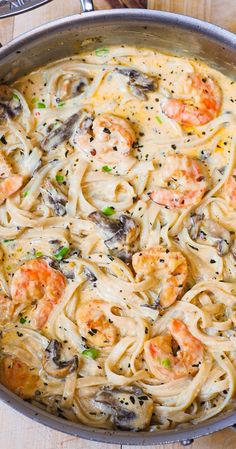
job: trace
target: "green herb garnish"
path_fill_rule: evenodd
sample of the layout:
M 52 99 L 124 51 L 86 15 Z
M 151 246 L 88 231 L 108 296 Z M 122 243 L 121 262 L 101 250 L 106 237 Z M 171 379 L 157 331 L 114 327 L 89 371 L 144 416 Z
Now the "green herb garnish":
M 162 121 L 160 117 L 158 116 L 155 117 L 158 123 L 161 124 L 162 124 Z
M 102 48 L 97 48 L 95 51 L 96 56 L 102 57 L 107 55 L 109 53 L 109 49 L 104 47 L 100 47 Z
M 63 259 L 67 254 L 69 252 L 69 248 L 67 247 L 62 247 L 58 252 L 54 254 L 54 257 L 59 261 Z
M 59 107 L 63 107 L 65 104 L 65 102 L 60 102 L 56 105 Z
M 169 369 L 171 367 L 171 363 L 170 359 L 166 358 L 167 359 L 162 359 L 161 361 L 161 365 L 165 368 Z
M 96 359 L 100 354 L 100 351 L 98 349 L 94 348 L 88 348 L 90 349 L 85 349 L 82 353 L 82 355 L 88 358 Z
M 38 102 L 37 104 L 37 108 L 42 109 L 46 108 L 46 105 L 42 102 Z
M 57 182 L 62 183 L 64 180 L 64 176 L 60 175 L 56 175 L 56 180 Z
M 107 206 L 109 207 L 104 207 L 102 210 L 103 213 L 107 216 L 113 216 L 111 215 L 115 214 L 115 208 L 111 206 Z
M 27 320 L 27 316 L 23 317 L 24 316 L 21 316 L 19 321 L 20 321 L 21 324 L 25 324 Z
M 39 102 L 39 98 L 35 97 L 33 97 L 31 101 L 33 104 Z
M 112 167 L 111 169 L 110 167 L 106 165 L 102 167 L 102 169 L 104 172 L 108 172 L 112 171 Z
M 44 254 L 40 251 L 36 251 L 34 255 L 36 258 L 44 256 L 42 255 Z
M 27 190 L 23 192 L 23 196 L 24 198 L 27 197 L 27 196 L 29 192 L 28 190 Z
M 6 239 L 2 241 L 4 242 L 2 243 L 7 243 L 12 242 L 15 240 L 13 239 Z
M 19 101 L 20 101 L 20 99 L 18 95 L 14 93 L 13 94 L 13 98 Z

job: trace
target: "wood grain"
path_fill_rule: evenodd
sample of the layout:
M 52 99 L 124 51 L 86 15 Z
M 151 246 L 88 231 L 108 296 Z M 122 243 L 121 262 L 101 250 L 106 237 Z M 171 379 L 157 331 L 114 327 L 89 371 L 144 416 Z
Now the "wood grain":
M 157 9 L 165 11 L 170 11 L 194 17 L 211 22 L 224 27 L 236 33 L 236 0 L 228 0 L 224 1 L 220 0 L 148 0 L 148 8 L 153 9 Z
M 0 402 L 0 449 L 121 449 L 120 445 L 109 445 L 102 443 L 96 443 L 87 441 L 57 432 L 41 425 L 19 414 L 4 404 Z M 148 6 L 151 9 L 157 9 L 175 12 L 192 16 L 215 23 L 236 32 L 236 0 L 145 0 L 94 0 L 96 9 L 107 9 L 113 7 L 144 7 Z M 0 21 L 0 42 L 3 44 L 19 34 L 58 17 L 62 17 L 66 15 L 75 14 L 79 12 L 79 0 L 55 0 L 45 6 L 26 14 L 23 14 L 15 18 L 4 19 Z M 236 449 L 236 434 L 230 428 L 212 435 L 196 440 L 191 447 L 191 449 Z M 146 447 L 148 449 L 167 449 L 168 446 L 159 445 Z M 179 444 L 170 444 L 168 449 L 181 449 L 183 447 Z M 141 449 L 141 446 L 133 446 L 123 445 L 123 449 Z
M 2 19 L 0 22 L 0 43 L 3 45 L 12 39 L 13 35 L 14 19 L 10 18 L 5 18 L 7 19 Z

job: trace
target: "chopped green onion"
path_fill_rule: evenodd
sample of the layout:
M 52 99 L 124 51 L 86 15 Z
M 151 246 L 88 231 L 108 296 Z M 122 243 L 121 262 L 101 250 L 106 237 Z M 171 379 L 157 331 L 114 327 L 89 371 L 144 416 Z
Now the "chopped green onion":
M 39 102 L 39 98 L 35 97 L 33 97 L 31 101 L 33 104 Z
M 66 256 L 69 251 L 69 248 L 67 247 L 62 247 L 58 252 L 54 254 L 54 256 L 58 261 L 62 260 L 62 258 Z
M 103 213 L 107 216 L 113 216 L 111 215 L 115 214 L 115 208 L 111 206 L 107 206 L 109 207 L 104 207 L 102 210 Z
M 82 353 L 82 355 L 88 358 L 96 359 L 100 354 L 100 351 L 98 349 L 94 348 L 88 348 L 90 349 L 85 349 Z
M 95 51 L 96 56 L 102 57 L 107 55 L 109 53 L 109 49 L 104 47 L 102 48 L 97 48 Z
M 161 365 L 165 368 L 169 369 L 171 367 L 171 363 L 170 359 L 166 358 L 167 359 L 162 359 L 161 361 Z
M 28 195 L 29 191 L 27 190 L 23 192 L 23 197 L 26 197 Z
M 65 104 L 65 102 L 60 102 L 56 105 L 59 107 L 63 107 Z
M 46 108 L 46 105 L 42 102 L 38 102 L 37 104 L 37 108 L 42 109 Z
M 155 117 L 158 123 L 161 124 L 162 124 L 162 121 L 160 117 L 158 116 Z
M 27 316 L 23 317 L 24 316 L 21 316 L 19 321 L 20 321 L 21 324 L 25 324 L 27 320 Z
M 13 94 L 13 98 L 19 101 L 20 101 L 20 99 L 18 95 L 14 93 Z
M 56 181 L 60 183 L 64 181 L 64 176 L 60 175 L 56 175 Z
M 40 251 L 36 251 L 34 255 L 36 258 L 44 256 L 42 255 L 44 254 Z
M 106 165 L 102 167 L 102 169 L 104 172 L 108 172 L 112 171 L 112 168 L 111 168 Z
M 5 243 L 13 242 L 15 240 L 13 239 L 7 239 L 2 241 Z

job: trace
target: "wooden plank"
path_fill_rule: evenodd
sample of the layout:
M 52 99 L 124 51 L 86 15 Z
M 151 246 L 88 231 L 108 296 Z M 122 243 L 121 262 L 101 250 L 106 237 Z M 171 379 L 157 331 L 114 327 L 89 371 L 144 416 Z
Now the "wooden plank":
M 235 449 L 236 445 L 236 435 L 234 431 L 230 429 L 225 430 L 206 437 L 200 438 L 194 441 L 192 445 L 188 446 L 189 449 Z M 167 445 L 145 446 L 145 449 L 183 449 L 182 445 L 178 443 L 174 444 Z M 134 447 L 127 445 L 122 445 L 122 449 L 133 449 Z M 141 446 L 135 446 L 136 449 L 142 449 Z
M 13 35 L 14 22 L 14 18 L 8 18 L 4 19 L 1 19 L 0 22 L 0 42 L 3 46 L 5 44 L 12 39 Z
M 120 8 L 146 8 L 147 6 L 147 0 L 94 0 L 94 4 L 96 9 L 101 9 Z
M 227 0 L 227 2 L 220 0 L 152 0 L 148 0 L 148 8 L 152 9 L 156 9 L 164 11 L 170 11 L 191 16 L 217 24 L 230 30 L 236 33 L 236 23 L 235 19 L 236 13 L 236 0 Z
M 114 445 L 92 442 L 68 435 L 62 433 L 48 428 L 48 427 L 38 424 L 16 412 L 6 405 L 0 404 L 0 420 L 1 424 L 0 439 L 0 448 L 3 449 L 102 449 L 120 449 L 120 445 Z
M 80 4 L 78 0 L 61 0 L 55 0 L 37 9 L 35 9 L 30 12 L 15 17 L 14 28 L 14 37 L 20 34 L 36 27 L 42 24 L 58 18 L 63 17 L 66 15 L 70 15 L 80 13 Z

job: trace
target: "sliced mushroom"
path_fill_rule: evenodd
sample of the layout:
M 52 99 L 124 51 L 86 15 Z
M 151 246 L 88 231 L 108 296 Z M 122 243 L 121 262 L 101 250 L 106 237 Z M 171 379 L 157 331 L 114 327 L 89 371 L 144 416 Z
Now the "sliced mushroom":
M 138 98 L 140 98 L 144 100 L 148 98 L 147 97 L 146 92 L 155 91 L 156 87 L 155 79 L 152 77 L 146 75 L 141 72 L 134 69 L 128 68 L 120 68 L 118 67 L 113 70 L 129 79 L 128 83 L 133 94 Z
M 50 151 L 53 150 L 59 145 L 65 141 L 69 140 L 75 129 L 77 124 L 79 121 L 81 116 L 81 112 L 78 112 L 69 117 L 63 124 L 49 132 L 49 134 L 45 137 L 41 143 L 41 147 L 46 151 Z
M 190 227 L 190 235 L 193 240 L 201 239 L 210 242 L 217 250 L 218 255 L 222 256 L 226 255 L 229 251 L 231 242 L 231 236 L 229 231 L 219 224 L 213 220 L 209 219 L 204 219 L 204 215 L 193 215 L 190 219 L 191 226 Z
M 196 240 L 198 237 L 200 229 L 200 226 L 204 218 L 204 214 L 192 214 L 189 219 L 190 225 L 188 228 L 190 236 L 193 240 Z
M 56 93 L 57 101 L 60 101 L 67 100 L 76 96 L 77 96 L 81 95 L 89 84 L 89 80 L 88 79 L 85 75 L 78 73 L 68 73 L 60 76 L 57 83 L 56 89 Z
M 40 189 L 40 191 L 42 195 L 46 205 L 55 212 L 56 215 L 61 216 L 65 215 L 66 213 L 66 207 L 67 199 L 65 195 L 60 191 L 54 187 L 52 183 L 47 179 L 44 183 Z
M 0 85 L 0 123 L 5 121 L 8 117 L 12 119 L 13 119 L 20 114 L 22 110 L 22 106 L 18 97 L 13 95 L 13 91 L 6 85 L 2 84 L 4 85 Z
M 44 369 L 50 376 L 58 378 L 63 378 L 74 371 L 78 369 L 78 357 L 75 355 L 71 360 L 65 361 L 60 361 L 60 354 L 62 346 L 61 343 L 56 340 L 51 340 L 49 344 L 45 350 L 42 361 L 42 365 Z
M 126 215 L 121 215 L 118 220 L 111 219 L 109 218 L 101 212 L 97 211 L 91 213 L 88 217 L 88 219 L 95 223 L 100 229 L 104 238 L 106 239 L 104 242 L 111 252 L 118 257 L 124 261 L 128 263 L 131 259 L 132 255 L 136 250 L 136 240 L 139 233 L 139 228 L 136 222 L 132 219 Z
M 59 268 L 66 278 L 69 279 L 73 280 L 75 277 L 75 265 L 73 262 L 73 260 L 78 258 L 81 257 L 81 251 L 77 248 L 73 248 L 69 253 L 69 255 L 66 255 L 66 258 L 63 258 L 59 263 Z
M 93 139 L 92 132 L 93 118 L 89 115 L 86 114 L 86 115 L 80 122 L 78 127 L 76 127 L 75 131 L 73 134 L 72 139 L 72 143 L 75 147 L 76 149 L 77 145 L 77 139 L 82 135 L 90 134 L 91 132 L 91 139 Z
M 94 283 L 97 281 L 97 277 L 94 274 L 88 267 L 84 267 L 84 270 L 83 270 L 86 277 L 88 281 L 89 281 L 93 283 Z
M 152 416 L 153 408 L 153 400 L 144 393 L 142 389 L 134 386 L 118 388 L 105 387 L 97 393 L 94 400 L 97 407 L 101 410 L 112 415 L 112 420 L 115 426 L 120 429 L 138 431 L 148 428 Z

